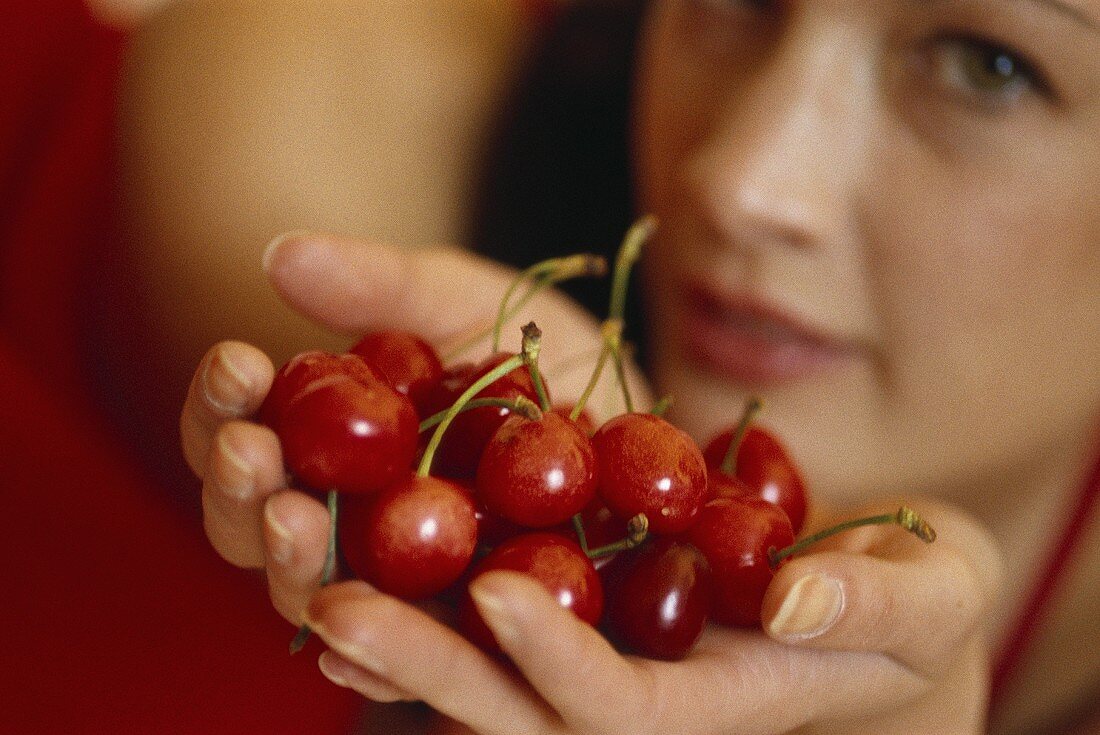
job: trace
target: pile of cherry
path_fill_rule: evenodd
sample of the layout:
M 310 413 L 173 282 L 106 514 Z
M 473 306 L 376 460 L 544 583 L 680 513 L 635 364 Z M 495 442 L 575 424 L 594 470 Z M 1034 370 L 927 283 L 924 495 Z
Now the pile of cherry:
M 629 410 L 595 428 L 582 404 L 554 405 L 538 367 L 539 329 L 529 323 L 519 355 L 496 351 L 480 362 L 445 366 L 432 346 L 413 333 L 383 332 L 367 335 L 345 354 L 306 352 L 281 367 L 258 417 L 280 437 L 286 466 L 298 486 L 327 493 L 333 524 L 323 582 L 334 578 L 338 549 L 347 569 L 381 591 L 408 600 L 440 599 L 457 605 L 457 628 L 489 653 L 500 651 L 465 590 L 471 580 L 491 570 L 514 570 L 533 576 L 565 607 L 606 634 L 621 650 L 673 661 L 689 653 L 708 621 L 741 627 L 759 624 L 762 597 L 778 566 L 805 541 L 794 545 L 807 511 L 806 484 L 777 437 L 751 422 L 759 403 L 750 403 L 740 421 L 712 439 L 703 452 L 688 435 L 654 412 Z M 929 541 L 933 532 L 907 508 L 895 514 L 843 524 L 896 522 Z M 613 328 L 593 377 L 593 385 L 606 357 L 620 358 Z M 304 628 L 291 646 L 296 651 L 309 633 Z

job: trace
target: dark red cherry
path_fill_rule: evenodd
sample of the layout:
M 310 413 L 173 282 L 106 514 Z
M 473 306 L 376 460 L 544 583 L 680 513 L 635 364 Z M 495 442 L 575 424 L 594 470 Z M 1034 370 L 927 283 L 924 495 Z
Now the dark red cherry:
M 282 412 L 292 399 L 308 385 L 319 378 L 337 374 L 344 374 L 362 383 L 369 383 L 380 380 L 380 376 L 357 355 L 335 354 L 317 350 L 312 350 L 298 354 L 281 367 L 274 377 L 271 387 L 257 414 L 257 419 L 278 432 L 278 423 Z
M 606 626 L 613 640 L 622 648 L 647 657 L 666 660 L 680 660 L 692 649 L 702 632 L 709 617 L 713 593 L 711 569 L 703 554 L 691 544 L 667 537 L 654 539 L 635 550 L 619 554 L 612 563 L 601 570 L 606 592 Z
M 315 380 L 306 386 L 282 409 L 278 432 L 287 467 L 296 478 L 310 488 L 318 490 L 337 490 L 343 493 L 375 493 L 408 473 L 417 447 L 418 418 L 410 401 L 379 381 L 364 383 L 343 374 L 335 374 Z
M 787 512 L 796 535 L 801 532 L 807 511 L 808 496 L 804 480 L 785 447 L 771 432 L 753 424 L 747 430 L 741 442 L 735 461 L 735 475 L 743 481 L 748 492 L 781 507 Z M 704 454 L 709 469 L 716 470 L 720 467 L 735 430 L 731 428 L 719 434 L 708 444 Z M 721 497 L 723 492 L 715 492 L 712 497 Z
M 533 528 L 545 528 L 562 522 L 579 512 L 594 498 L 596 486 L 596 461 L 590 440 L 575 422 L 551 412 L 535 420 L 516 415 L 508 417 L 483 449 L 476 477 L 476 494 L 489 511 L 522 526 Z
M 582 620 L 594 626 L 602 615 L 604 600 L 602 584 L 596 570 L 577 544 L 569 539 L 553 533 L 537 532 L 514 537 L 503 543 L 476 564 L 470 576 L 471 581 L 488 571 L 505 570 L 521 572 L 534 578 L 565 608 L 570 610 Z M 500 648 L 491 632 L 482 620 L 467 591 L 459 604 L 458 629 L 473 643 L 489 653 L 500 653 Z
M 631 413 L 618 416 L 603 424 L 593 437 L 593 445 L 597 455 L 600 497 L 619 518 L 625 520 L 643 512 L 648 518 L 650 531 L 657 534 L 671 534 L 683 531 L 690 525 L 707 497 L 707 474 L 702 454 L 690 436 L 660 417 L 643 413 Z
M 794 533 L 786 513 L 775 505 L 754 496 L 720 497 L 707 503 L 685 535 L 686 539 L 703 553 L 709 563 L 714 576 L 714 595 L 711 618 L 724 625 L 751 626 L 758 624 L 763 596 L 774 575 L 769 559 L 768 549 L 783 549 L 793 543 Z
M 428 598 L 440 593 L 460 577 L 472 560 L 477 541 L 477 525 L 473 498 L 465 489 L 445 479 L 410 475 L 372 497 L 352 497 L 345 501 L 339 515 L 340 546 L 350 570 L 383 592 L 408 600 Z
M 456 478 L 471 478 L 475 476 L 482 452 L 490 439 L 511 414 L 510 408 L 502 407 L 482 407 L 462 412 L 457 416 L 448 428 L 433 459 L 433 474 Z M 514 400 L 521 395 L 537 403 L 538 399 L 528 368 L 522 365 L 495 381 L 475 396 Z M 453 389 L 453 394 L 448 403 L 438 408 L 433 405 L 433 410 L 442 410 L 450 407 L 456 399 L 478 379 L 512 356 L 499 352 L 479 365 L 466 375 L 466 381 Z M 435 401 L 446 395 L 441 391 L 436 394 Z
M 433 347 L 415 334 L 396 331 L 384 331 L 366 335 L 350 349 L 350 353 L 358 355 L 377 371 L 383 381 L 398 392 L 409 397 L 422 417 L 427 417 L 426 411 L 433 393 L 442 380 L 444 372 L 439 356 Z

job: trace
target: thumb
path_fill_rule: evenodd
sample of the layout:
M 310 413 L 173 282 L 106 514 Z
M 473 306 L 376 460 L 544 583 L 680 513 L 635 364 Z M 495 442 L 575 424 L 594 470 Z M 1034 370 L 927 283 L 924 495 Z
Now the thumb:
M 765 630 L 774 638 L 800 646 L 837 650 L 882 653 L 890 656 L 921 676 L 935 676 L 951 666 L 969 638 L 977 634 L 1000 590 L 1002 574 L 999 551 L 989 534 L 970 518 L 948 507 L 925 504 L 921 512 L 939 532 L 935 543 L 926 544 L 898 533 L 898 529 L 880 525 L 836 542 L 835 549 L 797 557 L 780 569 L 765 595 L 762 612 Z

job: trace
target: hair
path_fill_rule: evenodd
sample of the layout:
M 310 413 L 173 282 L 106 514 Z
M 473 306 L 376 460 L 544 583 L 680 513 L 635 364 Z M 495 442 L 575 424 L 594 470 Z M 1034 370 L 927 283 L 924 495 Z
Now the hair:
M 643 0 L 594 0 L 572 4 L 558 15 L 545 35 L 503 115 L 485 164 L 475 216 L 474 242 L 478 250 L 492 258 L 521 268 L 547 258 L 581 252 L 595 252 L 612 258 L 634 216 L 628 129 L 634 71 L 634 51 L 644 5 Z M 583 280 L 565 284 L 563 289 L 598 316 L 605 314 L 608 289 L 606 281 Z M 633 288 L 627 338 L 637 343 L 640 338 L 638 289 Z

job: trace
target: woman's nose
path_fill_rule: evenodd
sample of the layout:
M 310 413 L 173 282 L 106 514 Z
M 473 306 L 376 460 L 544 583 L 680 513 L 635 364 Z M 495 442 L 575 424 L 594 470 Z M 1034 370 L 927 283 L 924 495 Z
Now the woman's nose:
M 843 235 L 851 217 L 850 193 L 863 165 L 874 95 L 852 39 L 840 28 L 800 27 L 793 21 L 749 70 L 739 72 L 723 91 L 724 101 L 716 104 L 712 126 L 686 171 L 694 194 L 720 240 L 742 246 L 777 244 L 797 248 L 823 247 Z

